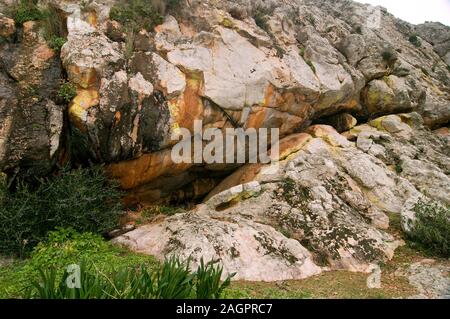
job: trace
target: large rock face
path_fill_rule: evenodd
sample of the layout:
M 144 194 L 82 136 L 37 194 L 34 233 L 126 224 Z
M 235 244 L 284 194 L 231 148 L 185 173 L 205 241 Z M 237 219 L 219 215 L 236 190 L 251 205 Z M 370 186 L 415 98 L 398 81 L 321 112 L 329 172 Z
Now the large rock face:
M 323 270 L 340 269 L 355 271 L 369 271 L 371 265 L 392 258 L 395 249 L 400 243 L 385 231 L 389 226 L 388 214 L 400 214 L 406 228 L 409 218 L 414 218 L 413 207 L 420 198 L 449 203 L 450 180 L 447 174 L 450 167 L 448 141 L 424 129 L 421 118 L 417 113 L 383 117 L 345 133 L 346 138 L 331 127 L 320 125 L 310 127 L 307 132 L 291 136 L 282 141 L 279 166 L 252 164 L 243 167 L 227 178 L 210 194 L 205 202 L 192 211 L 173 216 L 142 227 L 116 239 L 117 243 L 125 245 L 136 251 L 164 258 L 172 254 L 193 258 L 198 263 L 201 257 L 221 261 L 228 273 L 238 272 L 236 279 L 273 281 L 305 278 Z
M 133 191 L 134 201 L 147 199 L 151 201 L 165 196 L 175 189 L 169 188 L 159 193 L 149 184 L 186 186 L 177 182 L 182 174 L 196 175 L 189 166 L 176 167 L 165 154 L 174 143 L 170 136 L 180 128 L 193 129 L 194 120 L 202 120 L 205 127 L 280 128 L 283 136 L 300 131 L 316 120 L 346 112 L 363 119 L 386 114 L 415 110 L 423 115 L 426 125 L 433 127 L 447 123 L 450 118 L 449 93 L 449 73 L 441 47 L 434 47 L 425 41 L 437 34 L 446 42 L 446 28 L 416 27 L 396 19 L 382 9 L 377 11 L 364 5 L 347 1 L 272 1 L 257 3 L 248 0 L 232 1 L 181 1 L 178 7 L 167 14 L 163 23 L 150 32 L 143 30 L 131 36 L 124 33 L 125 28 L 109 18 L 110 9 L 121 1 L 97 0 L 88 2 L 39 0 L 39 6 L 54 6 L 67 20 L 68 41 L 61 50 L 62 64 L 70 81 L 78 86 L 77 95 L 69 105 L 68 114 L 72 126 L 78 128 L 86 141 L 84 156 L 95 162 L 118 163 L 110 166 L 111 175 L 121 181 L 124 188 Z M 0 19 L 2 46 L 3 73 L 10 75 L 17 81 L 34 81 L 41 78 L 44 65 L 36 59 L 30 61 L 31 55 L 52 59 L 44 45 L 31 48 L 33 41 L 28 41 L 29 24 L 16 30 L 10 19 L 3 15 Z M 421 48 L 412 44 L 408 38 L 419 30 L 423 38 Z M 374 12 L 380 12 L 380 24 L 371 23 Z M 28 62 L 33 64 L 25 79 L 18 72 L 27 69 Z M 1 1 L 5 13 L 14 1 Z M 20 161 L 10 161 L 8 166 L 20 168 Z M 22 60 L 14 67 L 10 59 Z M 2 130 L 7 131 L 7 120 Z M 19 51 L 10 51 L 19 45 Z
M 0 47 L 0 166 L 3 171 L 15 172 L 20 168 L 28 175 L 44 175 L 50 172 L 58 157 L 62 140 L 61 138 L 63 127 L 63 107 L 55 104 L 57 91 L 62 75 L 62 69 L 56 52 L 49 48 L 39 31 L 39 25 L 34 22 L 26 22 L 23 27 L 21 40 L 18 44 L 8 40 L 15 35 L 8 33 L 8 38 Z M 0 19 L 2 25 L 5 20 Z M 11 24 L 6 20 L 7 26 Z M 11 32 L 15 32 L 14 27 Z
M 399 243 L 384 231 L 390 226 L 387 214 L 402 214 L 405 228 L 409 219 L 414 218 L 413 207 L 419 198 L 423 197 L 449 204 L 449 135 L 446 126 L 450 119 L 450 76 L 448 56 L 448 28 L 438 24 L 414 26 L 395 18 L 383 9 L 343 0 L 285 0 L 281 1 L 225 0 L 180 0 L 179 5 L 165 12 L 163 22 L 153 29 L 133 31 L 109 18 L 111 7 L 127 1 L 111 0 L 73 1 L 41 0 L 37 5 L 54 7 L 67 32 L 67 41 L 58 53 L 49 48 L 45 35 L 45 23 L 36 21 L 17 26 L 8 14 L 17 0 L 0 0 L 0 170 L 11 174 L 48 175 L 57 161 L 81 160 L 105 164 L 111 177 L 117 179 L 128 193 L 127 204 L 150 203 L 168 199 L 206 198 L 205 202 L 194 210 L 141 228 L 116 240 L 135 250 L 163 257 L 169 254 L 221 260 L 228 272 L 238 271 L 237 279 L 258 280 L 279 280 L 304 278 L 328 269 L 368 270 L 371 264 L 391 258 Z M 242 166 L 175 163 L 171 157 L 172 135 L 183 128 L 193 131 L 195 120 L 202 120 L 203 128 L 279 128 L 282 138 L 279 168 L 257 164 Z M 61 80 L 67 80 L 76 87 L 75 97 L 67 104 L 57 96 Z
M 434 49 L 443 60 L 450 66 L 450 27 L 444 25 L 440 23 L 428 22 L 417 26 L 415 28 L 419 35 L 428 42 L 433 45 Z

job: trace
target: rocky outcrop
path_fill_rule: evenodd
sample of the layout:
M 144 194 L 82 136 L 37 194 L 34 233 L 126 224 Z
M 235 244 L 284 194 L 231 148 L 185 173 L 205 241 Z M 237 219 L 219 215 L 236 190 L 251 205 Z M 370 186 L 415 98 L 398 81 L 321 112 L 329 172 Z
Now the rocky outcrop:
M 62 71 L 59 60 L 55 52 L 49 48 L 39 31 L 38 23 L 28 22 L 23 26 L 21 43 L 6 42 L 0 45 L 0 64 L 2 71 L 0 75 L 0 166 L 2 170 L 11 173 L 16 172 L 20 169 L 30 176 L 36 175 L 41 176 L 48 174 L 52 169 L 57 160 L 61 150 L 63 127 L 63 107 L 55 104 L 57 100 L 56 94 L 62 75 Z M 15 29 L 10 30 L 14 33 Z
M 221 260 L 227 273 L 238 272 L 236 279 L 268 281 L 305 278 L 329 269 L 368 271 L 372 264 L 390 259 L 399 243 L 387 231 L 390 214 L 400 214 L 406 231 L 408 220 L 414 218 L 413 206 L 421 197 L 449 204 L 449 133 L 444 127 L 450 120 L 450 72 L 448 66 L 447 28 L 434 24 L 414 26 L 395 18 L 383 9 L 343 0 L 226 1 L 206 0 L 179 1 L 177 8 L 158 8 L 165 17 L 153 28 L 133 29 L 109 18 L 114 5 L 128 3 L 116 0 L 71 1 L 41 0 L 38 6 L 53 8 L 62 22 L 67 41 L 58 52 L 49 47 L 44 21 L 30 21 L 18 26 L 7 14 L 15 1 L 3 0 L 0 4 L 0 169 L 11 175 L 43 176 L 50 173 L 56 162 L 80 161 L 105 164 L 111 178 L 117 179 L 128 194 L 125 199 L 126 204 L 146 204 L 174 198 L 206 200 L 194 210 L 146 225 L 115 240 L 137 251 L 163 257 L 172 254 L 189 257 Z M 280 128 L 280 158 L 272 158 L 276 165 L 250 164 L 244 166 L 176 163 L 170 155 L 175 142 L 171 136 L 184 128 L 193 132 L 196 119 L 203 122 L 201 129 L 217 128 L 223 132 L 229 128 Z M 62 79 L 77 88 L 69 103 L 57 95 Z
M 450 66 L 450 27 L 444 25 L 440 23 L 432 22 L 429 22 L 416 26 L 415 29 L 419 35 L 433 46 L 435 50 L 442 59 Z
M 407 277 L 410 284 L 418 290 L 419 294 L 411 297 L 413 299 L 450 299 L 450 279 L 448 275 L 449 268 L 448 264 L 440 264 L 432 259 L 426 259 L 415 263 L 406 268 L 404 267 L 397 270 L 395 274 L 398 276 L 403 276 Z
M 412 209 L 419 199 L 433 199 L 447 204 L 450 181 L 447 175 L 450 163 L 447 144 L 443 139 L 424 129 L 420 115 L 414 113 L 382 117 L 364 125 L 358 126 L 341 136 L 332 127 L 320 125 L 310 127 L 307 131 L 281 141 L 280 160 L 277 165 L 250 164 L 241 168 L 222 182 L 208 197 L 206 201 L 195 209 L 140 228 L 116 239 L 117 243 L 124 244 L 134 250 L 163 258 L 171 254 L 193 257 L 195 263 L 202 257 L 221 260 L 228 272 L 238 272 L 237 279 L 267 281 L 305 278 L 321 270 L 334 269 L 345 269 L 355 271 L 367 271 L 371 264 L 392 258 L 395 249 L 400 243 L 384 231 L 389 227 L 389 214 L 401 214 L 405 225 L 413 216 Z
M 420 48 L 408 40 L 416 31 L 415 27 L 397 19 L 380 8 L 380 24 L 369 23 L 375 11 L 365 5 L 346 1 L 307 1 L 291 0 L 280 3 L 248 1 L 181 1 L 175 10 L 169 11 L 162 24 L 152 29 L 127 34 L 125 26 L 108 18 L 111 8 L 121 1 L 99 0 L 86 2 L 39 0 L 40 7 L 51 6 L 66 20 L 68 39 L 61 52 L 62 63 L 69 81 L 77 85 L 77 94 L 67 109 L 71 126 L 78 128 L 85 142 L 83 156 L 91 161 L 108 164 L 111 176 L 120 180 L 135 200 L 157 199 L 187 185 L 177 183 L 183 175 L 194 175 L 191 166 L 178 167 L 165 156 L 174 143 L 170 136 L 180 128 L 193 129 L 194 120 L 202 120 L 204 127 L 280 128 L 283 137 L 300 131 L 315 121 L 346 113 L 363 120 L 381 115 L 415 110 L 422 114 L 426 125 L 435 128 L 448 122 L 450 118 L 449 93 L 449 70 L 436 49 L 424 39 Z M 17 32 L 8 17 L 1 16 L 0 29 L 7 42 L 2 46 L 4 71 L 18 81 L 22 81 L 19 74 L 14 74 L 9 57 L 29 60 L 19 63 L 23 71 L 27 61 L 39 64 L 35 58 L 32 62 L 24 51 L 10 51 L 12 47 L 29 47 L 27 36 L 30 22 Z M 55 60 L 52 51 L 40 46 L 36 55 Z M 27 72 L 28 81 L 35 81 L 43 75 L 39 68 Z M 346 122 L 340 132 L 356 124 L 348 117 Z M 167 185 L 167 189 L 160 193 L 151 185 Z M 19 162 L 10 162 L 9 166 L 20 167 Z M 211 167 L 203 166 L 206 176 Z M 47 91 L 54 88 L 51 81 Z

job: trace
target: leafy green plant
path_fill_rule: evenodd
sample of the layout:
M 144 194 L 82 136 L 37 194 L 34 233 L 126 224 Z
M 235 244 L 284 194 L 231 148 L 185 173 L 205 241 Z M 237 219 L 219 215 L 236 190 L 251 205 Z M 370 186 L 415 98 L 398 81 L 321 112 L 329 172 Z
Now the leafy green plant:
M 54 36 L 52 36 L 48 42 L 50 47 L 51 48 L 56 51 L 60 51 L 62 47 L 67 41 L 67 39 L 62 37 Z
M 219 299 L 222 295 L 226 288 L 230 286 L 231 280 L 236 274 L 233 274 L 226 278 L 225 282 L 221 282 L 221 278 L 223 273 L 223 266 L 216 267 L 214 262 L 205 263 L 203 259 L 201 259 L 200 264 L 197 270 L 196 275 L 196 299 Z
M 395 165 L 395 170 L 397 174 L 401 174 L 403 171 L 402 163 L 401 162 L 397 162 Z
M 48 233 L 58 227 L 71 227 L 78 231 L 100 233 L 110 230 L 116 226 L 121 213 L 120 204 L 120 192 L 117 184 L 109 182 L 101 167 L 95 167 L 87 169 L 64 170 L 56 177 L 41 180 L 33 187 L 19 181 L 16 189 L 6 191 L 0 206 L 0 254 L 16 254 L 23 257 L 41 241 L 45 239 Z
M 14 16 L 15 23 L 20 25 L 28 21 L 33 21 L 40 20 L 44 17 L 41 11 L 37 5 L 38 1 L 36 0 L 20 0 L 17 10 Z
M 63 82 L 60 87 L 58 92 L 58 96 L 63 99 L 66 103 L 69 103 L 76 97 L 77 93 L 77 88 L 75 84 L 71 82 Z M 57 44 L 61 44 L 62 40 L 60 43 Z
M 417 35 L 414 34 L 409 37 L 409 42 L 413 44 L 413 45 L 417 47 L 421 47 L 422 44 L 420 40 Z
M 39 275 L 37 280 L 32 280 L 25 295 L 29 298 L 52 299 L 171 299 L 203 298 L 208 299 L 221 297 L 225 289 L 230 285 L 231 277 L 220 283 L 220 277 L 223 269 L 210 265 L 202 264 L 198 271 L 193 273 L 189 269 L 189 261 L 183 262 L 174 257 L 167 260 L 154 272 L 148 270 L 145 266 L 122 268 L 111 273 L 106 273 L 95 266 L 84 261 L 79 267 L 79 287 L 71 288 L 66 284 L 70 274 L 66 270 L 61 277 L 55 267 L 45 268 L 38 268 Z
M 154 290 L 156 299 L 188 299 L 192 292 L 195 274 L 190 273 L 189 267 L 191 261 L 183 262 L 177 258 L 173 257 L 164 262 L 160 269 L 157 271 L 155 276 L 156 286 Z
M 414 209 L 416 218 L 415 221 L 410 221 L 410 229 L 407 233 L 407 237 L 411 242 L 414 245 L 433 255 L 441 256 L 446 258 L 450 257 L 450 207 L 446 207 L 436 202 L 427 203 L 421 200 L 416 205 Z

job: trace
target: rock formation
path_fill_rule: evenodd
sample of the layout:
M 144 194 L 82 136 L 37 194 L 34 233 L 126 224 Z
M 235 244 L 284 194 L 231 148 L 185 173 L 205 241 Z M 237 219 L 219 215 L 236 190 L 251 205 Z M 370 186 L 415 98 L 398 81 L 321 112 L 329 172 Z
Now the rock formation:
M 0 0 L 0 169 L 9 175 L 46 176 L 56 165 L 78 160 L 106 164 L 108 173 L 127 191 L 126 204 L 150 203 L 171 199 L 207 199 L 194 210 L 138 229 L 116 240 L 137 250 L 162 257 L 169 254 L 220 259 L 229 273 L 239 270 L 237 278 L 251 280 L 275 280 L 303 278 L 331 268 L 364 271 L 372 263 L 391 258 L 398 243 L 384 231 L 389 225 L 388 214 L 401 214 L 405 220 L 415 217 L 411 209 L 421 196 L 449 204 L 449 132 L 445 127 L 450 119 L 449 28 L 435 23 L 415 26 L 395 18 L 385 10 L 349 1 L 276 0 L 255 2 L 251 0 L 180 0 L 175 8 L 168 8 L 157 27 L 131 31 L 110 17 L 111 8 L 126 1 L 105 0 L 75 1 L 41 0 L 38 6 L 54 8 L 68 38 L 60 52 L 49 47 L 40 20 L 16 24 L 8 13 L 17 1 Z M 194 120 L 202 120 L 205 128 L 279 128 L 282 135 L 280 169 L 275 174 L 271 166 L 252 164 L 242 166 L 177 164 L 171 159 L 172 134 L 181 128 L 194 130 Z M 77 86 L 75 96 L 67 106 L 57 93 L 62 80 Z

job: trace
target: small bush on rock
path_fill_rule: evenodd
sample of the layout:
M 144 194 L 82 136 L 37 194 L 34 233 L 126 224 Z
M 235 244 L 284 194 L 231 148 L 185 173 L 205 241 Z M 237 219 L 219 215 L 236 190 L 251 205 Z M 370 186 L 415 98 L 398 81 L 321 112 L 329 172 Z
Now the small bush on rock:
M 14 16 L 15 23 L 20 25 L 28 21 L 34 21 L 42 19 L 43 15 L 41 11 L 38 7 L 37 4 L 38 0 L 20 0 L 17 10 Z
M 63 171 L 60 176 L 40 181 L 34 188 L 20 181 L 14 191 L 6 191 L 0 204 L 0 254 L 15 254 L 22 257 L 27 255 L 39 242 L 45 239 L 48 233 L 58 227 L 71 227 L 77 231 L 99 233 L 111 230 L 116 226 L 121 213 L 120 204 L 120 193 L 116 184 L 109 182 L 100 167 L 67 171 Z
M 382 59 L 390 66 L 394 65 L 397 59 L 397 55 L 396 54 L 393 50 L 387 49 L 381 53 L 381 55 Z
M 165 8 L 159 8 L 159 3 L 155 5 L 155 1 L 147 0 L 130 0 L 119 3 L 112 7 L 110 14 L 110 18 L 121 23 L 128 32 L 139 32 L 142 28 L 150 31 L 157 25 L 161 24 L 163 21 L 163 16 Z
M 60 51 L 62 47 L 67 41 L 67 39 L 62 37 L 61 37 L 54 36 L 50 38 L 49 43 L 50 48 L 51 48 L 56 51 Z
M 450 257 L 450 207 L 445 207 L 437 203 L 426 203 L 422 201 L 419 201 L 414 208 L 417 220 L 410 222 L 410 231 L 407 232 L 407 238 L 411 241 L 413 245 L 426 251 L 431 254 L 447 258 Z
M 269 23 L 268 25 L 270 15 L 274 13 L 274 7 L 269 7 L 259 4 L 252 9 L 252 13 L 251 14 L 257 26 L 263 30 L 267 32 L 269 31 Z
M 70 82 L 63 82 L 60 87 L 60 88 L 58 92 L 58 96 L 63 99 L 66 103 L 69 103 L 76 97 L 77 93 L 77 89 L 75 84 Z
M 409 42 L 413 44 L 413 45 L 417 47 L 421 47 L 422 44 L 420 40 L 417 35 L 411 35 L 409 38 Z

